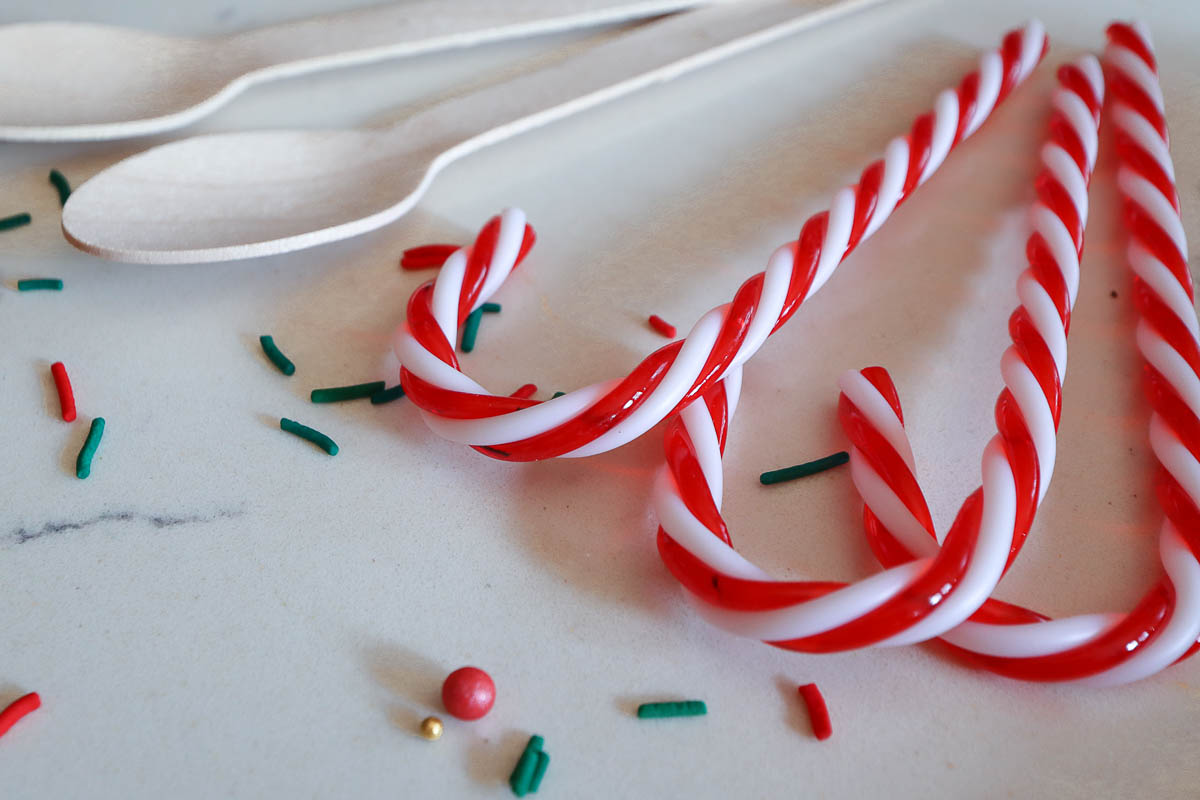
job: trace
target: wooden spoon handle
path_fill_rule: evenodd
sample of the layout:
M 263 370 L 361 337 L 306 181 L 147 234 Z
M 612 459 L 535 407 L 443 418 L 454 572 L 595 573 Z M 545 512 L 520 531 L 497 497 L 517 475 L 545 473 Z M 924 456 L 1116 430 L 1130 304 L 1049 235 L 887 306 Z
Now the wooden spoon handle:
M 253 79 L 259 81 L 433 51 L 637 19 L 724 0 L 448 0 L 421 0 L 417 2 L 395 3 L 275 25 L 225 37 L 221 42 L 227 57 L 249 64 Z
M 402 139 L 408 151 L 440 153 L 434 169 L 470 152 L 531 129 L 769 43 L 836 16 L 877 3 L 882 0 L 774 0 L 770 2 L 742 2 L 693 11 L 647 25 L 557 63 L 515 79 L 441 103 L 397 124 L 382 136 Z

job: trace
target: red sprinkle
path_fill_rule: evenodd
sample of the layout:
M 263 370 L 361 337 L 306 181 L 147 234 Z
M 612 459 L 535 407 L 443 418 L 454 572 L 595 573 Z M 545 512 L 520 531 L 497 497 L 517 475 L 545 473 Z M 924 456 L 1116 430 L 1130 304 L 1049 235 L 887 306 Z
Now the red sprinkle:
M 657 315 L 651 315 L 648 320 L 651 327 L 657 332 L 667 338 L 675 338 L 677 334 L 676 327 L 667 322 Z
M 520 387 L 509 396 L 520 399 L 525 399 L 530 397 L 538 391 L 536 384 L 528 383 Z
M 402 269 L 411 271 L 435 268 L 441 267 L 444 263 L 461 246 L 450 244 L 431 244 L 408 249 L 403 252 L 400 263 Z
M 807 707 L 814 735 L 819 740 L 828 739 L 832 734 L 831 719 L 824 698 L 815 683 L 798 686 L 799 693 Z
M 16 722 L 31 712 L 39 708 L 41 704 L 39 695 L 35 693 L 29 693 L 15 700 L 0 712 L 0 736 L 4 735 Z
M 62 420 L 69 422 L 76 420 L 76 410 L 72 387 L 63 362 L 56 362 L 51 365 L 51 370 L 56 386 L 60 401 Z

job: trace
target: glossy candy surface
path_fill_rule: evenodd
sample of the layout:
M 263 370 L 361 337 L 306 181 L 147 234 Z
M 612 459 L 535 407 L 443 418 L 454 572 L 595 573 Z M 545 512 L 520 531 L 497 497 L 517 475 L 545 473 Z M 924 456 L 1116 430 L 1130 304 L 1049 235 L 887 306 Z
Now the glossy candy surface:
M 1021 305 L 1009 321 L 1013 344 L 1000 362 L 1005 388 L 996 405 L 997 434 L 984 450 L 982 461 L 983 485 L 966 498 L 951 528 L 939 542 L 916 474 L 896 390 L 886 370 L 874 366 L 842 376 L 838 417 L 851 443 L 851 475 L 865 502 L 867 529 L 886 571 L 854 584 L 805 581 L 776 581 L 736 552 L 720 512 L 721 460 L 727 427 L 741 387 L 736 373 L 669 424 L 666 439 L 667 466 L 655 488 L 655 506 L 660 520 L 659 551 L 667 567 L 691 594 L 700 613 L 721 628 L 795 651 L 826 652 L 920 642 L 952 630 L 983 606 L 1025 538 L 1052 468 L 1060 401 L 1060 375 L 1065 369 L 1066 333 L 1077 288 L 1087 204 L 1086 187 L 1095 158 L 1103 77 L 1096 59 L 1087 57 L 1060 71 L 1049 143 L 1044 150 L 1028 250 L 1030 266 L 1017 280 Z
M 754 354 L 766 339 L 830 278 L 838 265 L 939 167 L 952 149 L 975 131 L 1015 86 L 1028 77 L 1046 50 L 1043 28 L 1037 21 L 1006 35 L 999 49 L 983 54 L 978 69 L 938 96 L 934 110 L 919 117 L 907 135 L 892 140 L 884 157 L 866 167 L 857 184 L 838 191 L 830 210 L 816 214 L 804 224 L 797 239 L 775 250 L 765 271 L 746 280 L 730 303 L 712 309 L 697 322 L 685 339 L 669 343 L 647 357 L 624 378 L 595 384 L 544 402 L 494 394 L 461 371 L 455 350 L 456 332 L 474 310 L 491 297 L 533 246 L 534 235 L 520 210 L 510 209 L 486 223 L 473 244 L 448 256 L 436 279 L 418 288 L 409 300 L 407 321 L 396 333 L 394 344 L 404 389 L 437 435 L 472 446 L 489 457 L 512 461 L 595 455 L 628 443 L 700 397 Z
M 495 696 L 495 686 L 490 676 L 482 670 L 475 667 L 467 666 L 453 671 L 444 681 L 442 689 L 442 699 L 447 712 L 460 719 L 467 720 L 479 719 L 488 713 L 494 704 Z

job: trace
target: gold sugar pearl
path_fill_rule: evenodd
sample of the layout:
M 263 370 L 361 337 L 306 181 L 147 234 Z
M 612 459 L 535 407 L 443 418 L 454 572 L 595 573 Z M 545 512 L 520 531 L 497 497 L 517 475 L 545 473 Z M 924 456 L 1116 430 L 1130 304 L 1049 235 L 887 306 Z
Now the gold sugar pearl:
M 421 722 L 420 729 L 421 735 L 426 739 L 431 741 L 439 739 L 443 733 L 443 723 L 439 718 L 431 716 L 426 718 Z

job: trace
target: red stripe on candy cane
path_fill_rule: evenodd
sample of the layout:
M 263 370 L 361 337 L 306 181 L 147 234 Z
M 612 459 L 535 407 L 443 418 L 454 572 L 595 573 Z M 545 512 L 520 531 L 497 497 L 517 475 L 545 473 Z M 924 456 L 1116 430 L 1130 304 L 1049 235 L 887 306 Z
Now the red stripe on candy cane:
M 646 358 L 625 378 L 592 385 L 543 402 L 494 394 L 461 372 L 454 350 L 455 333 L 468 314 L 491 296 L 528 251 L 533 236 L 522 212 L 512 209 L 488 221 L 473 244 L 449 256 L 435 280 L 418 288 L 409 301 L 407 320 L 394 337 L 403 387 L 436 434 L 471 446 L 491 457 L 514 461 L 594 455 L 626 444 L 693 402 L 746 360 L 819 289 L 860 242 L 866 239 L 941 165 L 952 148 L 975 131 L 1017 84 L 1026 79 L 1045 52 L 1045 37 L 1039 22 L 1008 33 L 999 49 L 984 54 L 978 67 L 958 87 L 940 93 L 933 111 L 918 118 L 907 135 L 891 141 L 884 157 L 867 166 L 858 183 L 839 191 L 830 210 L 815 215 L 804 224 L 798 238 L 776 250 L 765 270 L 746 281 L 728 304 L 710 310 L 683 339 L 666 345 Z
M 655 486 L 654 501 L 660 524 L 658 543 L 664 564 L 689 592 L 699 613 L 730 632 L 765 640 L 776 647 L 809 652 L 833 652 L 877 644 L 892 645 L 924 641 L 955 628 L 983 606 L 1025 538 L 1052 468 L 1070 314 L 1077 292 L 1080 254 L 1087 215 L 1087 187 L 1095 157 L 1103 76 L 1094 57 L 1060 69 L 1048 141 L 1040 154 L 1043 168 L 1037 179 L 1027 268 L 1017 281 L 1020 306 L 1009 319 L 1012 344 L 1000 363 L 1006 387 L 996 405 L 998 434 L 983 452 L 983 486 L 968 497 L 940 545 L 916 474 L 897 393 L 885 369 L 874 367 L 842 376 L 839 418 L 851 442 L 851 472 L 866 506 L 865 517 L 873 548 L 887 569 L 855 584 L 776 580 L 735 552 L 719 510 L 722 448 L 715 430 L 728 422 L 705 412 L 710 406 L 691 406 L 666 426 L 667 465 Z M 731 374 L 711 393 L 724 396 L 728 409 L 736 404 L 741 375 Z

